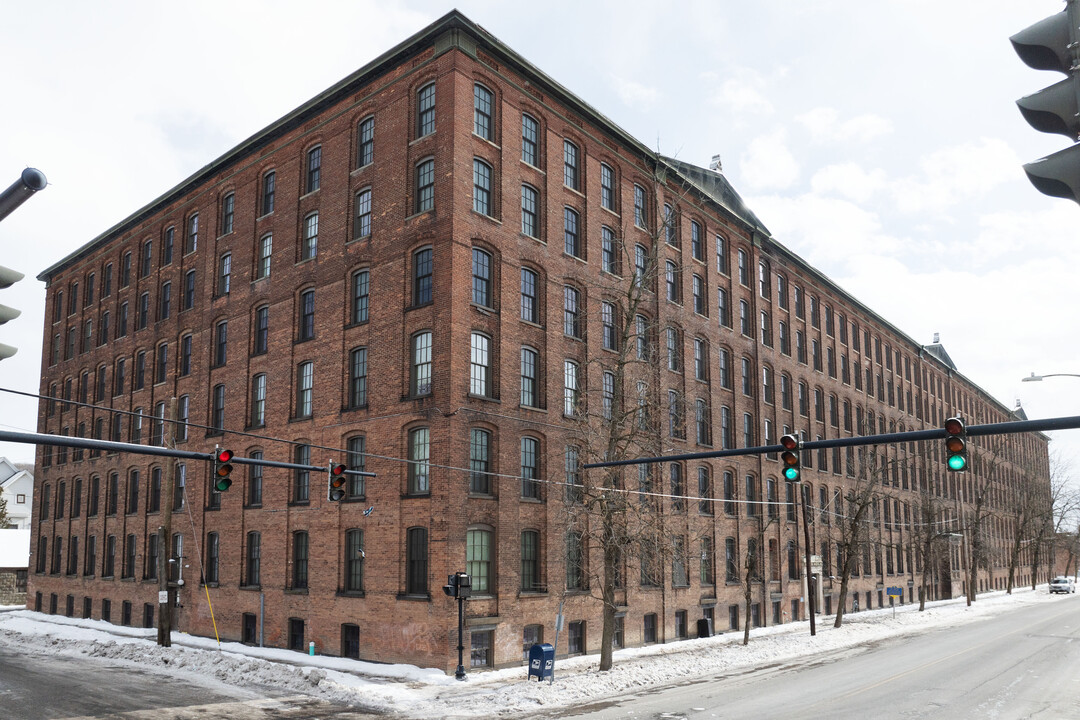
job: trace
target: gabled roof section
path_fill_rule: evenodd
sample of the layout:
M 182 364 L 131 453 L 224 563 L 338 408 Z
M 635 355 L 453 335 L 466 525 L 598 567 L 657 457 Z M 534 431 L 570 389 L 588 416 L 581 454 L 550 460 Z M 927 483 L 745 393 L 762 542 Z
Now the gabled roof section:
M 954 371 L 958 371 L 957 367 L 940 342 L 935 341 L 934 343 L 928 345 L 924 345 L 923 349 Z
M 662 156 L 661 160 L 678 172 L 693 186 L 750 226 L 768 237 L 772 234 L 749 208 L 738 193 L 721 173 L 704 169 L 676 159 Z

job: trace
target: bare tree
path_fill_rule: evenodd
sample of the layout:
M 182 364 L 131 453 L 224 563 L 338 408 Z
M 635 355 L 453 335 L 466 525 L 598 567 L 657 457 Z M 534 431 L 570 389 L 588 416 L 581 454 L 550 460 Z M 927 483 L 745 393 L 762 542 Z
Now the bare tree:
M 7 527 L 8 522 L 7 499 L 0 495 L 0 529 Z
M 657 291 L 660 275 L 659 247 L 678 217 L 658 211 L 661 192 L 671 193 L 659 155 L 653 159 L 652 203 L 640 216 L 634 211 L 636 242 L 627 241 L 627 227 L 605 228 L 600 274 L 581 273 L 563 278 L 568 285 L 587 286 L 590 300 L 599 307 L 601 338 L 584 338 L 584 318 L 566 314 L 567 334 L 583 337 L 582 368 L 568 364 L 564 369 L 566 380 L 563 413 L 573 420 L 565 460 L 567 472 L 564 521 L 571 541 L 582 546 L 567 554 L 569 565 L 590 556 L 600 558 L 599 567 L 589 575 L 587 589 L 603 603 L 600 671 L 611 669 L 619 591 L 625 587 L 625 566 L 630 558 L 640 559 L 643 579 L 665 588 L 663 568 L 671 566 L 674 573 L 687 574 L 691 528 L 674 527 L 675 518 L 686 513 L 686 478 L 672 478 L 671 493 L 661 493 L 655 466 L 633 465 L 631 473 L 620 467 L 581 471 L 580 464 L 662 455 L 664 436 L 686 437 L 686 404 L 680 394 L 665 400 L 660 393 L 658 337 L 659 309 Z M 666 344 L 668 365 L 682 364 L 681 338 Z M 663 498 L 666 494 L 671 517 L 665 513 Z M 625 475 L 637 475 L 628 488 Z
M 884 480 L 887 474 L 887 465 L 878 453 L 866 448 L 858 448 L 855 481 L 845 492 L 844 499 L 845 512 L 837 521 L 839 536 L 838 544 L 840 556 L 838 560 L 841 584 L 834 627 L 838 628 L 842 626 L 850 580 L 866 547 L 872 540 L 869 530 L 872 511 L 881 496 Z

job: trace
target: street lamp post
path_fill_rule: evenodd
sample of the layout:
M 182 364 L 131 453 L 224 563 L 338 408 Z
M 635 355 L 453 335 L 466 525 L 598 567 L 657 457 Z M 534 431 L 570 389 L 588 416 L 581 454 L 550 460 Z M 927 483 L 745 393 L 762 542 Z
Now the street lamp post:
M 1032 372 L 1030 376 L 1022 378 L 1022 382 L 1032 382 L 1041 381 L 1046 378 L 1051 377 L 1076 377 L 1080 378 L 1080 374 L 1061 373 L 1038 375 Z

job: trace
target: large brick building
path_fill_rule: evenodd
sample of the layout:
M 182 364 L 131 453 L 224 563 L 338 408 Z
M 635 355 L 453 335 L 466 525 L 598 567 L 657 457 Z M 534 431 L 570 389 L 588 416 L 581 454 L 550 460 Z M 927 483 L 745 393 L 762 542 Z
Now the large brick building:
M 596 544 L 573 545 L 565 524 L 566 486 L 581 483 L 579 407 L 603 408 L 611 393 L 604 370 L 617 289 L 631 282 L 642 258 L 654 258 L 660 272 L 639 308 L 643 345 L 657 344 L 648 392 L 665 416 L 659 450 L 678 453 L 769 444 L 790 430 L 812 439 L 938 427 L 954 413 L 974 423 L 1010 420 L 1013 414 L 958 372 L 939 344 L 921 345 L 861 304 L 773 238 L 720 173 L 658 156 L 468 19 L 454 11 L 257 134 L 40 274 L 48 286 L 41 393 L 39 431 L 160 445 L 170 399 L 178 398 L 178 448 L 209 453 L 219 443 L 243 456 L 315 464 L 344 459 L 378 477 L 351 481 L 344 502 L 330 503 L 320 474 L 244 465 L 229 491 L 213 492 L 206 461 L 180 462 L 174 496 L 165 499 L 166 459 L 44 446 L 38 449 L 29 602 L 38 609 L 137 624 L 153 624 L 158 586 L 156 533 L 164 503 L 174 506 L 171 552 L 182 559 L 178 629 L 209 636 L 213 630 L 202 584 L 208 587 L 221 637 L 369 659 L 451 668 L 456 664 L 456 607 L 440 590 L 447 573 L 468 569 L 475 582 L 467 613 L 473 666 L 520 664 L 524 646 L 552 639 L 560 601 L 568 623 L 558 652 L 594 652 L 600 642 Z M 748 455 L 663 464 L 660 506 L 685 555 L 649 578 L 634 557 L 623 558 L 615 642 L 630 645 L 693 636 L 695 619 L 710 618 L 717 629 L 805 619 L 795 507 L 772 456 Z M 914 600 L 920 561 L 911 509 L 921 491 L 937 498 L 960 530 L 975 473 L 945 474 L 937 446 L 883 449 L 894 463 L 853 590 L 863 607 L 881 606 L 884 587 L 898 585 Z M 806 456 L 814 549 L 823 548 L 826 577 L 842 509 L 830 505 L 856 476 L 851 455 L 822 451 Z M 999 488 L 991 502 L 1002 511 L 1020 482 L 1048 483 L 1046 437 L 1022 434 L 994 444 Z M 1001 511 L 991 524 L 989 563 L 978 571 L 978 590 L 1002 587 L 1004 552 L 1015 530 Z M 967 558 L 961 545 L 935 571 L 936 594 L 961 592 Z M 743 611 L 742 557 L 757 542 L 764 560 L 749 619 Z M 834 611 L 839 585 L 827 577 L 821 590 L 826 614 Z

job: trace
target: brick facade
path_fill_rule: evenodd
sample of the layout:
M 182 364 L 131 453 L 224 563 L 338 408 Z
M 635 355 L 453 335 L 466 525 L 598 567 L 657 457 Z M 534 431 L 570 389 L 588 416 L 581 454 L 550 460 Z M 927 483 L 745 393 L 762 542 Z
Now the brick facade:
M 222 638 L 242 640 L 265 600 L 265 643 L 288 647 L 291 619 L 303 621 L 303 641 L 330 655 L 357 651 L 361 658 L 454 669 L 457 607 L 439 591 L 446 574 L 465 569 L 469 530 L 488 532 L 491 589 L 467 604 L 475 658 L 490 665 L 520 664 L 530 625 L 552 642 L 559 601 L 588 652 L 600 646 L 600 605 L 587 591 L 564 593 L 563 456 L 573 428 L 563 415 L 565 359 L 582 362 L 584 391 L 598 398 L 602 371 L 587 359 L 603 356 L 599 285 L 603 227 L 611 228 L 628 248 L 620 263 L 628 276 L 635 245 L 651 243 L 651 233 L 634 228 L 635 184 L 647 190 L 651 225 L 667 201 L 677 206 L 677 235 L 657 253 L 679 269 L 674 302 L 667 299 L 664 275 L 646 308 L 662 349 L 667 327 L 679 328 L 683 370 L 654 369 L 658 389 L 685 397 L 687 438 L 664 437 L 669 453 L 720 449 L 723 412 L 729 413 L 733 446 L 744 447 L 743 417 L 750 417 L 750 444 L 774 443 L 789 428 L 810 438 L 936 427 L 957 412 L 973 423 L 1006 421 L 1013 414 L 957 372 L 937 346 L 921 346 L 852 298 L 774 239 L 719 175 L 667 159 L 668 183 L 655 187 L 649 151 L 459 14 L 453 13 L 258 134 L 41 275 L 48 285 L 41 392 L 105 409 L 42 401 L 39 431 L 148 443 L 162 432 L 152 417 L 173 397 L 185 399 L 190 427 L 178 448 L 210 452 L 217 443 L 243 455 L 290 462 L 306 446 L 312 464 L 343 460 L 350 440 L 363 437 L 365 469 L 378 474 L 344 503 L 327 502 L 322 474 L 299 479 L 292 470 L 264 468 L 261 497 L 253 498 L 254 472 L 242 465 L 229 492 L 214 496 L 208 483 L 209 463 L 183 463 L 184 503 L 173 514 L 173 531 L 182 535 L 184 578 L 177 629 L 206 636 L 214 632 L 199 577 L 206 578 Z M 165 477 L 162 461 L 133 456 L 38 448 L 30 596 L 74 596 L 72 607 L 119 621 L 122 603 L 132 603 L 135 624 L 157 594 L 148 548 L 160 522 L 153 483 Z M 694 621 L 711 613 L 716 629 L 727 629 L 729 608 L 742 602 L 742 586 L 724 580 L 727 538 L 741 554 L 749 537 L 760 536 L 772 567 L 754 592 L 761 625 L 803 617 L 802 582 L 785 571 L 789 541 L 802 557 L 801 537 L 784 513 L 764 531 L 744 500 L 748 475 L 760 501 L 780 472 L 775 458 L 744 456 L 682 464 L 690 509 L 679 522 L 692 539 L 687 583 L 674 583 L 669 566 L 660 587 L 641 587 L 631 558 L 620 597 L 624 644 L 646 643 L 646 624 L 655 621 L 658 642 L 695 634 Z M 914 454 L 889 447 L 887 457 L 906 460 L 891 489 L 900 509 L 922 482 L 959 514 L 970 495 L 970 480 L 949 475 L 930 446 Z M 881 605 L 884 586 L 918 584 L 907 529 L 900 522 L 876 528 L 881 546 L 902 555 L 903 569 L 868 571 L 852 582 L 862 607 Z M 1026 469 L 1048 484 L 1046 438 L 1008 435 L 1002 477 L 1014 484 Z M 844 458 L 806 468 L 814 501 L 850 484 Z M 489 488 L 470 493 L 471 431 L 486 431 Z M 522 530 L 537 532 L 541 583 L 522 590 Z M 539 498 L 522 497 L 522 437 L 537 441 Z M 582 290 L 584 339 L 564 334 L 564 287 Z M 535 349 L 539 364 L 536 400 L 521 404 L 521 348 Z M 487 374 L 479 397 L 470 383 L 473 333 L 488 339 Z M 478 304 L 473 295 L 473 248 L 491 258 L 490 298 Z M 474 133 L 476 85 L 493 93 L 491 138 Z M 521 268 L 538 277 L 536 321 L 522 321 Z M 488 214 L 473 210 L 476 159 L 492 172 Z M 522 230 L 522 186 L 538 192 L 535 237 Z M 349 538 L 362 531 L 361 582 L 350 590 Z M 538 121 L 536 160 L 523 161 L 523 114 Z M 699 537 L 711 538 L 713 582 L 703 582 L 696 555 Z M 565 209 L 579 217 L 580 257 L 566 254 Z M 955 557 L 936 591 L 961 592 L 963 557 Z M 426 485 L 407 461 L 426 433 L 429 465 Z M 712 479 L 712 514 L 697 512 L 699 467 Z M 566 140 L 578 149 L 578 190 L 565 185 Z M 434 131 L 421 135 L 424 87 L 434 86 Z M 352 362 L 364 349 L 366 396 L 355 402 Z M 697 442 L 694 407 L 706 399 L 712 436 Z M 430 353 L 430 388 L 417 386 L 416 353 Z M 979 591 L 1001 586 L 1001 563 L 979 573 Z M 612 209 L 602 206 L 602 166 L 614 172 Z M 356 273 L 366 273 L 366 317 L 357 317 Z M 813 526 L 815 550 L 832 537 L 822 514 Z M 364 160 L 364 123 L 373 117 L 373 161 Z M 259 582 L 247 570 L 255 532 L 259 540 Z M 704 377 L 695 377 L 695 339 L 707 349 Z M 733 516 L 723 502 L 725 472 L 734 479 Z M 996 547 L 1005 548 L 1011 531 L 1003 520 L 995 530 Z M 311 253 L 305 239 L 317 212 L 317 244 Z M 215 536 L 217 580 L 206 577 Z M 427 160 L 432 160 L 430 208 L 425 206 Z M 267 209 L 267 173 L 273 173 L 273 210 Z M 824 592 L 834 603 L 839 584 L 826 579 Z M 318 149 L 318 188 L 312 186 L 313 149 Z M 590 546 L 585 564 L 594 571 L 601 561 Z M 259 257 L 271 237 L 268 275 Z M 356 219 L 369 191 L 371 215 Z M 123 416 L 115 428 L 111 409 L 143 414 Z M 134 540 L 134 566 L 126 561 L 129 535 Z M 694 312 L 695 282 L 705 305 Z M 431 257 L 430 298 L 423 269 Z M 188 245 L 195 216 L 198 243 Z

